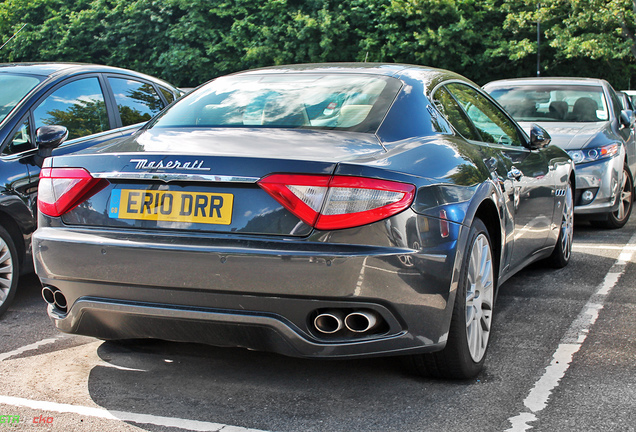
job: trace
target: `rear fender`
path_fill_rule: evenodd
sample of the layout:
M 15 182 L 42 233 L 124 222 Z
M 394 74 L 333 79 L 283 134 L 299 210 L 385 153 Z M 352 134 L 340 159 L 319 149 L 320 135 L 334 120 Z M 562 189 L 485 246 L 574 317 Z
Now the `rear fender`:
M 497 258 L 497 277 L 499 278 L 508 265 L 512 247 L 507 240 L 513 233 L 514 225 L 511 216 L 507 214 L 505 203 L 507 199 L 500 186 L 491 180 L 481 184 L 477 189 L 473 197 L 466 207 L 466 212 L 462 224 L 468 228 L 472 225 L 473 220 L 478 217 L 482 220 L 488 229 L 491 239 L 493 249 L 493 253 Z M 467 246 L 468 236 L 468 230 L 465 230 L 465 236 L 459 239 L 460 243 L 457 250 L 459 262 L 463 257 Z

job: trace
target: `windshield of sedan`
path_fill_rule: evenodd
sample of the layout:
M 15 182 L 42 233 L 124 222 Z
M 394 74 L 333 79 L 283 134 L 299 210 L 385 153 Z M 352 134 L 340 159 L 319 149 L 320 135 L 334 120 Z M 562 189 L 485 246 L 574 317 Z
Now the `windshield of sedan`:
M 609 120 L 608 106 L 601 86 L 583 85 L 521 85 L 493 89 L 490 94 L 518 121 L 523 122 L 537 121 L 542 122 L 592 122 L 605 121 Z
M 33 76 L 28 76 L 9 74 L 4 74 L 0 74 L 0 121 L 1 123 L 13 109 L 31 90 L 41 82 L 41 79 Z
M 223 127 L 333 129 L 375 133 L 401 86 L 401 82 L 395 78 L 357 74 L 320 75 L 287 73 L 275 74 L 231 76 L 218 79 L 185 97 L 153 122 L 151 127 Z

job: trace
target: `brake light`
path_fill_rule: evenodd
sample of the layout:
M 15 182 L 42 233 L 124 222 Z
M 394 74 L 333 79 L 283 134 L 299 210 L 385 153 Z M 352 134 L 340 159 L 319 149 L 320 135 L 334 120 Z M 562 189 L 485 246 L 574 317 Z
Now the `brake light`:
M 378 221 L 397 214 L 410 206 L 415 194 L 415 185 L 398 182 L 361 177 L 283 174 L 273 174 L 258 181 L 258 185 L 266 191 L 287 209 L 307 224 L 321 230 L 331 230 L 355 227 Z
M 38 209 L 44 214 L 54 217 L 58 217 L 69 211 L 104 188 L 109 183 L 105 180 L 97 179 L 92 177 L 88 171 L 82 168 L 43 168 L 40 173 L 40 180 L 38 190 Z
M 449 222 L 447 218 L 448 218 L 446 211 L 443 209 L 439 211 L 440 225 L 440 233 L 442 238 L 446 238 L 449 236 L 450 232 L 450 226 Z

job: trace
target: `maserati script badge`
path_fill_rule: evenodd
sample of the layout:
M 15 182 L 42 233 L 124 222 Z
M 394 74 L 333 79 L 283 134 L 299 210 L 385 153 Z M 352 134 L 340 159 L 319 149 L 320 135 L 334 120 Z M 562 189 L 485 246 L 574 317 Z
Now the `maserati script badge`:
M 136 164 L 135 169 L 143 169 L 147 170 L 154 169 L 164 169 L 168 170 L 173 169 L 189 170 L 202 171 L 208 171 L 211 169 L 203 166 L 203 160 L 196 160 L 183 163 L 177 160 L 168 162 L 164 164 L 164 161 L 152 161 L 150 162 L 146 159 L 131 159 L 130 162 Z

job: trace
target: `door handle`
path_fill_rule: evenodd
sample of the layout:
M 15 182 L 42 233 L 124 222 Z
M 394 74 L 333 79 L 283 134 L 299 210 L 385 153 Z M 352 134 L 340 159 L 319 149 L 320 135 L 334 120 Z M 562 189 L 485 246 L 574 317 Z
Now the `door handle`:
M 513 165 L 507 175 L 510 180 L 519 180 L 523 177 L 523 173 L 517 168 L 514 166 Z

